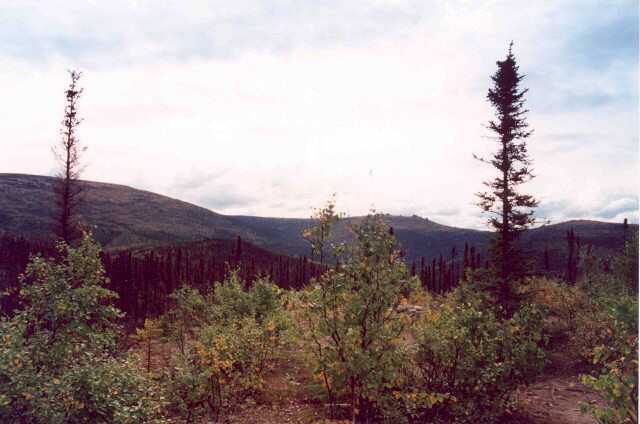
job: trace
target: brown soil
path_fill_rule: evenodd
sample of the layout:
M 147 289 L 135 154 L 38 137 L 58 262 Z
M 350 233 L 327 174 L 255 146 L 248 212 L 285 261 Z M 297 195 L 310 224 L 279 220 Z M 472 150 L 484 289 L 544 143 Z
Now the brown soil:
M 521 388 L 516 394 L 516 399 L 518 403 L 518 422 L 536 424 L 597 424 L 596 420 L 589 415 L 581 413 L 580 408 L 581 403 L 601 403 L 600 398 L 591 390 L 580 383 L 579 376 L 582 372 L 578 364 L 578 359 L 571 353 L 560 349 L 550 353 L 550 361 L 544 373 L 529 385 Z

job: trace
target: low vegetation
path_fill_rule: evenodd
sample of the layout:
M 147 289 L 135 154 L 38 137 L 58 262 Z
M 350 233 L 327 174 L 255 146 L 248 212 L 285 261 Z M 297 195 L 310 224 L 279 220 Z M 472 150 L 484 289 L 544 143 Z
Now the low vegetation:
M 338 246 L 335 254 L 345 259 L 300 291 L 283 290 L 264 278 L 243 282 L 236 273 L 202 291 L 184 284 L 171 295 L 171 309 L 157 320 L 151 320 L 129 337 L 136 345 L 127 352 L 117 346 L 122 314 L 111 305 L 116 294 L 107 290 L 97 244 L 87 235 L 76 249 L 60 243 L 57 258 L 33 257 L 24 274 L 19 309 L 12 317 L 0 320 L 0 419 L 4 422 L 197 422 L 203 418 L 219 420 L 243 406 L 260 402 L 261 396 L 270 390 L 266 377 L 286 361 L 300 361 L 309 369 L 312 380 L 306 387 L 309 402 L 329 405 L 323 412 L 327 419 L 361 422 L 497 422 L 517 409 L 513 395 L 516 389 L 541 373 L 553 350 L 572 350 L 583 372 L 582 382 L 600 393 L 604 402 L 582 406 L 602 423 L 637 422 L 637 294 L 633 280 L 633 250 L 622 256 L 609 273 L 591 272 L 575 286 L 545 278 L 528 278 L 518 289 L 522 305 L 507 319 L 496 309 L 490 293 L 479 289 L 484 274 L 474 275 L 446 295 L 430 295 L 407 270 L 390 231 L 380 215 L 372 215 L 353 230 L 356 238 L 351 246 Z
M 164 402 L 156 383 L 143 372 L 135 355 L 118 353 L 116 342 L 119 330 L 117 326 L 121 313 L 109 303 L 115 298 L 113 293 L 104 288 L 105 280 L 99 256 L 99 247 L 88 237 L 76 248 L 69 248 L 63 242 L 59 246 L 59 260 L 48 260 L 38 256 L 34 257 L 24 273 L 20 300 L 22 307 L 12 318 L 0 320 L 0 422 L 57 423 L 75 422 L 80 423 L 107 422 L 120 423 L 149 422 L 160 416 Z

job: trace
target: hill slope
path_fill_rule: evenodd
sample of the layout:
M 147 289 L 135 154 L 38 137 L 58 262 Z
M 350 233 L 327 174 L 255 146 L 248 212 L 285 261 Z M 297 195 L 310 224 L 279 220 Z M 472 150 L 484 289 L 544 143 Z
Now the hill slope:
M 84 181 L 86 201 L 81 211 L 82 219 L 107 250 L 153 246 L 208 239 L 229 239 L 238 237 L 276 253 L 291 255 L 309 255 L 309 246 L 301 236 L 302 230 L 313 224 L 311 219 L 268 218 L 244 216 L 227 216 L 184 202 L 164 196 L 120 185 Z M 53 178 L 49 177 L 19 174 L 0 174 L 0 231 L 35 238 L 42 238 L 50 235 L 53 224 Z M 453 246 L 460 255 L 466 241 L 484 255 L 491 237 L 489 232 L 445 226 L 421 217 L 387 216 L 409 260 L 428 258 L 441 254 L 449 255 Z M 592 221 L 572 221 L 538 228 L 526 233 L 522 243 L 539 260 L 545 247 L 549 248 L 553 268 L 561 268 L 566 247 L 565 236 L 567 230 L 573 227 L 586 245 L 591 243 L 598 254 L 608 254 L 621 248 L 623 235 L 622 225 Z M 354 217 L 343 220 L 335 231 L 335 240 L 343 240 L 349 237 L 348 226 L 363 218 Z M 637 233 L 638 225 L 633 225 L 631 230 Z

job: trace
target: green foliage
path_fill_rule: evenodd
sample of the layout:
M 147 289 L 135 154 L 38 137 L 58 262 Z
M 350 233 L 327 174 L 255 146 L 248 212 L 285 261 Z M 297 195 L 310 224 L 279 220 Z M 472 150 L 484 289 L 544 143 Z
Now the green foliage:
M 602 423 L 609 424 L 638 423 L 638 302 L 636 297 L 627 296 L 620 298 L 617 304 L 608 308 L 604 317 L 603 325 L 605 330 L 600 333 L 589 353 L 593 369 L 592 374 L 581 376 L 582 383 L 598 391 L 607 403 L 603 408 L 597 405 L 583 405 L 583 410 L 589 412 Z
M 157 417 L 161 401 L 154 393 L 154 385 L 137 370 L 131 358 L 122 358 L 115 355 L 116 320 L 122 315 L 110 303 L 116 295 L 103 287 L 106 282 L 99 256 L 99 247 L 86 235 L 77 249 L 72 249 L 61 243 L 58 248 L 61 259 L 57 261 L 34 257 L 27 268 L 22 283 L 20 298 L 23 307 L 13 318 L 0 321 L 0 421 L 46 423 L 81 422 L 130 423 L 151 421 Z
M 358 421 L 367 421 L 385 414 L 381 409 L 381 400 L 395 384 L 405 354 L 402 341 L 403 333 L 410 320 L 408 316 L 399 312 L 399 308 L 417 282 L 409 277 L 405 264 L 395 246 L 395 240 L 379 215 L 369 215 L 361 225 L 354 228 L 356 241 L 345 264 L 339 268 L 328 271 L 303 293 L 303 331 L 312 360 L 315 374 L 323 382 L 331 404 L 341 397 L 349 400 L 352 417 Z
M 572 286 L 545 279 L 531 279 L 521 288 L 529 301 L 545 311 L 544 328 L 559 349 L 575 353 L 577 358 L 590 373 L 581 377 L 581 381 L 598 392 L 605 402 L 604 406 L 596 404 L 584 404 L 582 410 L 591 414 L 601 423 L 637 423 L 638 379 L 638 363 L 637 359 L 638 345 L 638 298 L 629 288 L 623 271 L 619 268 L 608 274 L 599 272 L 587 273 L 578 285 Z
M 638 294 L 639 270 L 640 270 L 639 261 L 640 256 L 639 253 L 639 244 L 637 232 L 631 239 L 626 241 L 624 252 L 617 260 L 614 266 L 618 274 L 631 292 L 632 293 Z
M 523 308 L 508 320 L 499 320 L 492 311 L 482 308 L 482 300 L 472 289 L 463 286 L 451 293 L 442 305 L 433 305 L 424 312 L 422 317 L 413 330 L 416 345 L 410 377 L 406 380 L 412 390 L 425 394 L 434 393 L 442 394 L 442 401 L 431 405 L 427 404 L 413 413 L 422 422 L 496 422 L 512 405 L 511 394 L 516 387 L 541 371 L 544 364 L 544 338 L 542 334 L 542 316 L 539 310 L 533 307 Z
M 174 331 L 181 331 L 185 338 L 173 337 L 180 349 L 166 373 L 166 383 L 173 412 L 183 417 L 189 422 L 208 412 L 209 416 L 216 420 L 227 410 L 238 404 L 250 402 L 255 394 L 262 389 L 264 373 L 278 360 L 280 349 L 289 342 L 290 319 L 283 306 L 283 292 L 266 279 L 258 279 L 249 290 L 245 290 L 236 273 L 231 273 L 223 283 L 215 284 L 212 293 L 206 297 L 189 288 L 179 289 L 173 296 L 177 304 L 170 316 L 185 320 L 170 327 Z
M 169 297 L 174 303 L 173 307 L 162 317 L 161 321 L 165 334 L 169 336 L 169 339 L 175 343 L 182 354 L 185 354 L 188 339 L 193 337 L 193 332 L 207 322 L 209 315 L 209 308 L 205 298 L 200 294 L 199 290 L 184 284 L 183 286 L 175 290 Z
M 162 332 L 158 322 L 156 320 L 146 319 L 145 320 L 143 328 L 136 329 L 136 332 L 133 338 L 139 341 L 144 345 L 145 353 L 145 360 L 147 373 L 151 372 L 152 346 L 154 340 L 161 336 Z
M 515 57 L 512 52 L 513 43 L 511 42 L 506 59 L 496 62 L 498 69 L 492 77 L 493 85 L 488 91 L 487 98 L 495 110 L 496 119 L 489 121 L 488 125 L 499 144 L 497 151 L 488 159 L 479 159 L 495 168 L 496 177 L 484 183 L 490 191 L 475 194 L 479 197 L 478 206 L 489 215 L 488 223 L 496 232 L 491 248 L 492 267 L 497 275 L 497 300 L 501 303 L 505 316 L 510 316 L 517 308 L 513 287 L 524 275 L 524 258 L 518 243 L 518 236 L 534 223 L 533 209 L 539 204 L 534 197 L 521 191 L 520 186 L 534 178 L 530 168 L 531 162 L 527 151 L 526 140 L 532 133 L 526 120 L 525 96 L 528 90 L 521 88 L 520 84 L 524 78 L 520 73 Z
M 563 282 L 549 279 L 536 277 L 525 280 L 519 288 L 519 295 L 529 304 L 535 305 L 544 312 L 543 333 L 549 337 L 551 346 L 567 346 L 571 352 L 584 355 L 584 350 L 592 348 L 590 344 L 599 324 L 597 318 L 600 312 L 598 307 L 594 304 L 593 299 L 581 286 L 569 285 Z
M 331 232 L 332 227 L 339 221 L 341 215 L 336 213 L 335 208 L 335 198 L 331 198 L 327 203 L 325 207 L 315 210 L 314 215 L 312 218 L 317 220 L 317 224 L 311 228 L 304 230 L 302 234 L 304 239 L 308 241 L 311 245 L 312 251 L 312 257 L 317 254 L 321 265 L 324 264 L 325 244 Z

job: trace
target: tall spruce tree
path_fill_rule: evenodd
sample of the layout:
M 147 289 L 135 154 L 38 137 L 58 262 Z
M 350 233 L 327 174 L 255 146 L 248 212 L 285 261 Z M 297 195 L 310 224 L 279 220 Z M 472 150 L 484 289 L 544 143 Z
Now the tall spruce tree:
M 77 129 L 82 120 L 78 115 L 78 101 L 83 90 L 77 85 L 82 73 L 76 71 L 69 71 L 70 77 L 69 87 L 65 91 L 66 103 L 64 117 L 62 124 L 60 143 L 54 147 L 54 154 L 60 166 L 55 187 L 55 195 L 57 211 L 56 220 L 56 233 L 58 237 L 68 243 L 78 238 L 80 234 L 77 219 L 78 208 L 81 201 L 82 188 L 79 182 L 79 178 L 81 170 L 80 155 L 86 148 L 81 146 L 77 134 Z
M 488 91 L 487 98 L 495 110 L 496 119 L 489 121 L 488 127 L 493 133 L 498 144 L 498 150 L 489 159 L 477 158 L 498 170 L 496 177 L 484 183 L 490 190 L 478 194 L 480 208 L 489 215 L 488 224 L 495 229 L 496 235 L 491 250 L 491 263 L 499 278 L 498 298 L 506 313 L 513 309 L 514 296 L 513 283 L 522 277 L 524 271 L 523 258 L 517 243 L 518 235 L 534 223 L 533 209 L 538 204 L 535 198 L 518 190 L 519 186 L 534 177 L 529 166 L 531 162 L 527 153 L 526 140 L 533 133 L 528 128 L 525 115 L 528 111 L 524 106 L 527 89 L 521 89 L 520 84 L 524 77 L 520 72 L 512 51 L 512 41 L 505 59 L 496 62 L 498 69 L 492 77 L 493 85 Z

